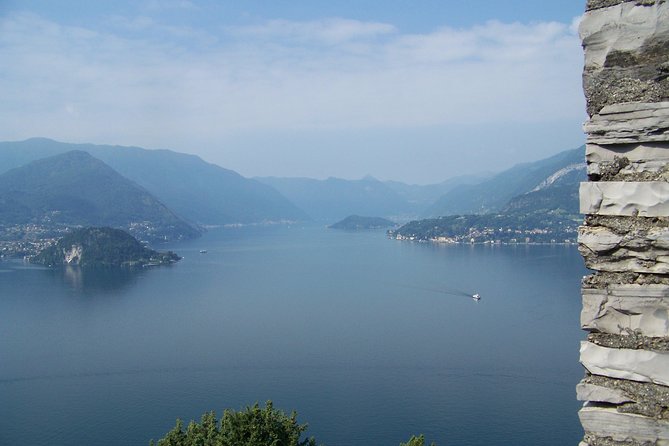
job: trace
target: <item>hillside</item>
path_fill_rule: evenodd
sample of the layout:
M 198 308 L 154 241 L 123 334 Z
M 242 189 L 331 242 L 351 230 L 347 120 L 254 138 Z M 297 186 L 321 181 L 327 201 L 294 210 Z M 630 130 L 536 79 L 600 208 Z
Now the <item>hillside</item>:
M 83 151 L 72 151 L 31 162 L 4 173 L 0 177 L 0 221 L 5 225 L 24 225 L 29 223 L 47 226 L 109 226 L 129 230 L 139 237 L 150 240 L 191 238 L 199 234 L 197 230 L 176 215 L 147 191 L 118 173 L 101 161 Z
M 399 239 L 421 241 L 433 241 L 449 243 L 564 243 L 576 243 L 576 230 L 583 219 L 572 215 L 557 212 L 550 213 L 508 214 L 458 215 L 412 221 L 393 231 L 389 231 L 389 236 Z
M 559 170 L 539 185 L 530 191 L 512 198 L 500 211 L 502 213 L 521 213 L 544 212 L 556 210 L 561 210 L 570 214 L 579 214 L 579 183 L 586 180 L 586 170 L 585 163 L 574 164 Z
M 579 148 L 536 163 L 520 165 L 498 175 L 490 180 L 470 189 L 477 189 L 477 194 L 483 194 L 482 187 L 487 185 L 489 194 L 496 200 L 501 199 L 512 188 L 526 188 L 524 192 L 512 197 L 502 205 L 496 204 L 492 211 L 478 214 L 450 215 L 413 221 L 389 233 L 394 238 L 416 240 L 429 240 L 445 242 L 476 242 L 529 243 L 575 242 L 577 228 L 582 221 L 578 206 L 579 183 L 586 179 L 585 164 L 583 160 L 583 148 Z M 506 192 L 495 191 L 494 187 L 505 188 Z
M 148 191 L 176 213 L 189 220 L 204 225 L 218 225 L 240 223 L 259 223 L 273 221 L 308 219 L 307 215 L 273 188 L 254 180 L 246 178 L 233 171 L 208 163 L 196 156 L 165 150 L 150 150 L 134 147 L 63 143 L 43 138 L 33 138 L 25 141 L 0 143 L 0 172 L 23 165 L 34 160 L 73 150 L 84 151 L 103 161 L 122 175 L 133 181 Z
M 530 192 L 559 171 L 570 166 L 584 165 L 584 147 L 562 152 L 552 157 L 535 162 L 519 164 L 479 184 L 458 186 L 442 196 L 423 213 L 423 217 L 430 217 L 461 214 L 483 214 L 502 210 L 513 198 Z M 557 189 L 550 192 L 557 193 Z
M 306 212 L 315 220 L 324 221 L 337 221 L 349 215 L 356 214 L 377 215 L 390 218 L 412 213 L 412 208 L 407 201 L 391 188 L 370 176 L 359 180 L 348 180 L 337 178 L 329 178 L 325 180 L 319 180 L 307 178 L 289 178 L 263 177 L 258 180 L 273 187 Z
M 371 217 L 352 215 L 328 227 L 333 229 L 352 230 L 382 229 L 396 226 L 395 223 L 387 219 L 379 217 Z
M 76 230 L 64 236 L 54 245 L 47 248 L 31 259 L 32 263 L 48 266 L 76 265 L 83 267 L 139 267 L 153 265 L 171 264 L 181 259 L 171 251 L 160 253 L 144 246 L 129 234 L 121 230 L 109 228 L 95 228 L 91 227 Z

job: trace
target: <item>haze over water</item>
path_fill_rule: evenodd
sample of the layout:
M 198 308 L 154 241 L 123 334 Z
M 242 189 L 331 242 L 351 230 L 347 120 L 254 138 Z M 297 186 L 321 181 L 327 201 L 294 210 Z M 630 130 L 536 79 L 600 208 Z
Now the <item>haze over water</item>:
M 278 408 L 298 411 L 300 421 L 310 423 L 309 434 L 325 445 L 395 445 L 420 432 L 439 445 L 575 445 L 582 436 L 574 387 L 584 374 L 578 362 L 580 277 L 587 273 L 575 246 L 443 246 L 387 240 L 383 232 L 339 232 L 316 226 L 214 229 L 200 239 L 170 247 L 186 258 L 175 266 L 130 273 L 58 271 L 28 267 L 16 262 L 0 262 L 0 444 L 61 445 L 95 444 L 99 445 L 148 444 L 149 439 L 161 437 L 179 417 L 187 421 L 211 409 L 237 408 L 271 399 Z M 431 290 L 455 289 L 482 294 L 481 302 Z

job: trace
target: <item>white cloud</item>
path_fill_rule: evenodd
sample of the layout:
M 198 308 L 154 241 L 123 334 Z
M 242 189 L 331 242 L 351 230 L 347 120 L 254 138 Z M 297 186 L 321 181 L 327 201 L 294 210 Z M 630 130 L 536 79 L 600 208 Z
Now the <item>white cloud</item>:
M 303 22 L 297 22 L 285 20 L 271 20 L 261 25 L 238 27 L 230 27 L 226 30 L 234 35 L 247 38 L 274 39 L 290 39 L 305 42 L 336 44 L 352 40 L 369 38 L 395 33 L 397 28 L 389 24 L 374 22 L 364 22 L 356 20 L 337 18 L 331 18 L 322 20 Z
M 388 127 L 396 128 L 479 123 L 482 132 L 490 122 L 536 123 L 581 117 L 583 107 L 579 73 L 582 58 L 579 43 L 568 24 L 546 23 L 527 24 L 491 22 L 465 29 L 442 28 L 426 34 L 401 34 L 393 25 L 337 19 L 307 22 L 271 21 L 256 27 L 226 29 L 219 35 L 164 25 L 146 18 L 116 20 L 115 32 L 62 26 L 33 15 L 20 14 L 0 18 L 0 60 L 4 60 L 0 84 L 0 135 L 5 139 L 44 135 L 70 140 L 84 140 L 156 146 L 198 135 L 199 140 L 216 141 L 234 132 L 260 132 L 273 129 L 304 130 Z M 160 40 L 149 34 L 157 29 L 165 30 Z M 132 34 L 123 33 L 123 26 L 135 28 Z

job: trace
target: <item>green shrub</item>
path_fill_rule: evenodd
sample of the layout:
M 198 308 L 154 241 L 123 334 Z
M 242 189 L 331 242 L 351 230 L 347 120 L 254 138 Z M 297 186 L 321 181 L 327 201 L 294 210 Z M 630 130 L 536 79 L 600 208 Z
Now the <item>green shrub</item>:
M 184 432 L 182 420 L 177 420 L 175 427 L 157 442 L 157 446 L 316 446 L 315 438 L 299 439 L 307 429 L 307 424 L 298 425 L 296 412 L 292 412 L 290 416 L 279 410 L 273 408 L 272 402 L 268 401 L 263 409 L 257 403 L 241 411 L 225 410 L 219 423 L 213 411 L 202 415 L 200 422 L 191 421 Z

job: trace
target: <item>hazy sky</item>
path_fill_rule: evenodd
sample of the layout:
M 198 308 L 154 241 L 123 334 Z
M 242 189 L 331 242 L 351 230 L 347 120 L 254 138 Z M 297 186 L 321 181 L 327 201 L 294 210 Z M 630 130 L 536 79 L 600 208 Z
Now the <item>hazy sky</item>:
M 421 183 L 437 182 L 456 175 L 499 170 L 520 162 L 539 159 L 582 144 L 585 113 L 581 85 L 582 53 L 575 27 L 586 0 L 479 0 L 475 1 L 427 0 L 235 0 L 60 1 L 0 0 L 0 141 L 42 136 L 69 142 L 134 145 L 193 153 L 247 176 L 293 176 L 358 178 L 368 174 L 379 178 Z

